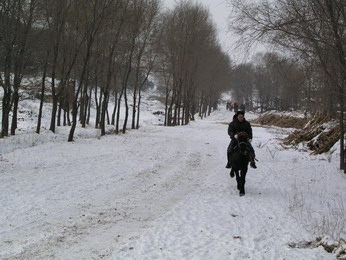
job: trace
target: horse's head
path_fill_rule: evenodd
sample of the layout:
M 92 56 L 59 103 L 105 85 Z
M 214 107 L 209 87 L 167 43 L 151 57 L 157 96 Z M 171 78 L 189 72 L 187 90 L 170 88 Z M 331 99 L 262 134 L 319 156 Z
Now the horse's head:
M 238 144 L 239 150 L 241 154 L 247 156 L 249 155 L 248 140 L 248 134 L 245 132 L 239 132 L 238 135 Z
M 248 134 L 247 133 L 243 131 L 244 132 L 239 132 L 238 135 L 238 140 L 241 142 L 247 142 L 249 137 L 248 138 Z

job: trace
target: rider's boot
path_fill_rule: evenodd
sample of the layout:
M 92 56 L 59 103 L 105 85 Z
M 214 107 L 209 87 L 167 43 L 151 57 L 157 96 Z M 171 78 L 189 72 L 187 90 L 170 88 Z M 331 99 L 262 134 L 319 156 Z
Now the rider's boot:
M 255 158 L 253 156 L 250 160 L 250 167 L 254 168 L 255 170 L 257 167 L 255 162 Z
M 230 172 L 230 176 L 232 179 L 235 175 L 235 174 L 233 170 L 233 168 Z
M 232 166 L 230 162 L 231 161 L 228 161 L 226 167 L 227 168 L 229 169 L 233 167 Z

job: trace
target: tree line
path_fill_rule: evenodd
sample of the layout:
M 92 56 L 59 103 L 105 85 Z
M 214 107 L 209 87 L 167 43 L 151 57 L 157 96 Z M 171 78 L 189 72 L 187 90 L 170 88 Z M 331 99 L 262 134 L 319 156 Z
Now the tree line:
M 68 141 L 72 141 L 77 124 L 86 127 L 90 122 L 92 104 L 96 107 L 95 127 L 100 129 L 102 135 L 106 135 L 106 125 L 114 125 L 116 133 L 125 131 L 130 123 L 132 129 L 139 128 L 141 93 L 150 76 L 154 76 L 159 81 L 166 105 L 165 122 L 166 126 L 188 124 L 196 115 L 203 117 L 209 114 L 216 106 L 221 92 L 228 86 L 231 68 L 229 58 L 218 43 L 215 26 L 211 20 L 208 10 L 198 4 L 192 4 L 188 1 L 181 1 L 171 10 L 164 10 L 160 0 L 0 0 L 0 85 L 3 89 L 1 137 L 15 135 L 17 127 L 18 107 L 23 78 L 29 75 L 39 76 L 39 85 L 35 89 L 36 96 L 40 98 L 40 106 L 36 132 L 40 133 L 44 102 L 52 103 L 50 130 L 55 132 L 57 125 L 71 125 Z M 120 123 L 121 115 L 125 120 Z M 108 107 L 113 107 L 111 112 Z
M 314 95 L 314 100 L 307 101 L 310 97 L 304 93 L 305 85 L 305 76 L 297 61 L 291 59 L 274 52 L 265 52 L 254 55 L 251 62 L 243 63 L 236 66 L 232 71 L 232 79 L 233 95 L 236 100 L 239 100 L 251 110 L 259 111 L 260 113 L 272 110 L 283 111 L 304 111 L 307 113 L 319 109 L 320 103 L 316 103 L 317 95 Z M 315 108 L 310 103 L 314 102 Z
M 268 106 L 274 109 L 300 108 L 310 113 L 319 109 L 334 118 L 338 115 L 340 127 L 340 169 L 345 168 L 344 133 L 344 121 L 346 74 L 346 2 L 342 0 L 291 0 L 259 1 L 227 0 L 233 7 L 231 29 L 240 35 L 242 44 L 251 46 L 256 40 L 272 45 L 277 51 L 285 52 L 285 59 L 279 55 L 269 54 L 262 56 L 259 63 L 241 65 L 238 70 L 245 74 L 253 72 L 253 78 L 257 87 L 251 88 L 254 83 L 248 85 L 248 93 L 255 90 L 261 100 L 261 106 Z M 237 84 L 242 84 L 239 79 Z

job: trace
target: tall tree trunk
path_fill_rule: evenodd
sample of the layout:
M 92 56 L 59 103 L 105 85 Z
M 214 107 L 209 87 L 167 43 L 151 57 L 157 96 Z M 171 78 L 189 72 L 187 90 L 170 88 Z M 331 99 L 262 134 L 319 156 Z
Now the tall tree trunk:
M 10 81 L 11 75 L 11 50 L 7 50 L 5 58 L 4 83 L 2 84 L 4 91 L 2 102 L 2 119 L 1 138 L 5 137 L 9 135 L 9 116 L 11 109 L 11 102 L 12 94 L 11 79 Z
M 106 103 L 105 101 L 107 97 L 106 89 L 104 89 L 101 93 L 103 94 L 103 98 L 101 103 L 101 107 L 100 122 L 101 136 L 105 135 L 105 124 L 106 108 L 105 110 Z
M 63 96 L 60 96 L 59 99 L 60 99 L 58 107 L 57 116 L 57 126 L 61 126 L 61 120 L 62 108 Z
M 121 100 L 123 95 L 124 89 L 122 88 L 120 93 L 119 96 L 117 106 L 117 113 L 116 122 L 115 133 L 118 134 L 119 132 L 120 116 Z
M 335 43 L 335 47 L 341 67 L 341 83 L 339 87 L 340 105 L 340 167 L 346 174 L 345 159 L 344 134 L 345 134 L 344 123 L 344 97 L 346 77 L 346 64 L 344 47 L 343 38 L 339 33 L 338 22 L 335 16 L 335 9 L 336 7 L 334 2 L 325 0 L 325 1 L 331 22 Z
M 12 98 L 13 105 L 11 106 L 13 107 L 12 114 L 11 134 L 11 135 L 15 135 L 15 131 L 17 128 L 18 109 L 19 97 L 19 95 L 18 90 L 16 91 L 14 91 Z
M 16 61 L 15 68 L 14 79 L 13 88 L 14 90 L 12 96 L 12 116 L 11 131 L 11 135 L 15 135 L 15 134 L 17 127 L 18 115 L 19 95 L 19 90 L 21 82 L 22 72 L 22 61 L 23 57 L 18 57 L 16 58 L 20 60 L 17 63 Z
M 125 109 L 125 115 L 122 132 L 123 134 L 124 132 L 125 134 L 127 125 L 129 112 L 128 100 L 127 93 L 127 88 L 128 82 L 132 69 L 132 63 L 133 57 L 136 41 L 136 35 L 133 35 L 131 49 L 129 56 L 127 67 L 123 80 L 122 85 L 124 95 Z
M 165 113 L 164 126 L 168 126 L 168 113 L 169 109 L 168 106 L 169 92 L 169 88 L 167 84 L 166 88 L 165 101 Z
M 138 97 L 137 112 L 137 116 L 135 128 L 138 129 L 139 129 L 139 125 L 140 111 L 141 99 L 141 95 L 142 89 L 145 84 L 146 83 L 150 73 L 150 69 L 147 73 L 147 74 L 145 78 L 139 87 L 138 92 Z
M 89 125 L 90 124 L 91 110 L 91 103 L 92 91 L 92 87 L 90 87 L 89 91 L 89 95 L 87 107 L 87 119 L 86 123 Z
M 344 95 L 343 91 L 340 87 L 340 94 L 339 92 L 340 100 L 340 116 L 339 120 L 340 130 L 340 169 L 343 169 L 345 173 L 346 172 L 345 161 L 345 149 L 344 134 L 345 136 L 344 121 L 345 114 L 344 107 L 344 99 L 343 95 Z
M 127 124 L 128 120 L 129 112 L 128 100 L 127 95 L 127 88 L 126 86 L 124 90 L 124 94 L 125 110 L 125 116 L 123 126 L 122 133 L 124 134 L 126 131 Z
M 55 75 L 56 77 L 56 69 L 57 57 L 58 53 L 56 47 L 54 53 L 54 58 L 52 72 L 52 81 L 51 85 L 52 91 L 52 104 L 51 121 L 49 130 L 55 133 L 56 121 L 57 106 L 58 100 L 58 95 L 56 94 L 55 79 L 56 81 Z
M 97 74 L 96 72 L 95 83 L 94 88 L 95 88 L 94 92 L 94 96 L 96 109 L 95 128 L 99 128 L 100 124 L 100 120 L 101 106 L 101 101 L 102 93 L 99 94 L 100 96 L 100 101 L 98 101 L 99 97 L 98 98 L 98 86 L 97 88 L 98 80 Z M 100 91 L 101 93 L 101 90 Z
M 140 113 L 141 97 L 141 87 L 138 92 L 138 100 L 137 109 L 137 113 L 136 124 L 135 129 L 139 129 L 139 123 Z
M 136 82 L 135 85 L 133 92 L 133 101 L 132 114 L 132 118 L 131 129 L 135 129 L 136 127 L 136 118 L 137 108 L 136 110 L 137 102 L 137 89 L 138 87 Z
M 2 84 L 4 91 L 2 102 L 2 117 L 1 134 L 1 138 L 8 136 L 9 132 L 9 116 L 11 109 L 11 100 L 12 92 L 11 88 L 10 77 L 9 72 L 7 76 L 6 71 L 5 72 L 5 82 L 3 83 Z
M 80 116 L 80 119 L 82 127 L 84 128 L 86 127 L 87 117 L 87 111 L 89 100 L 88 92 L 89 78 L 89 69 L 86 74 L 86 78 L 85 82 L 81 96 Z
M 39 134 L 40 132 L 42 116 L 43 108 L 44 99 L 45 91 L 45 85 L 46 77 L 48 62 L 49 51 L 48 51 L 46 60 L 44 64 L 42 80 L 41 87 L 40 105 L 39 108 L 38 120 L 37 124 L 36 133 Z
M 87 51 L 82 69 L 82 71 L 80 79 L 77 90 L 75 94 L 72 111 L 72 125 L 69 134 L 68 138 L 68 142 L 72 142 L 73 140 L 74 134 L 76 127 L 77 123 L 78 107 L 79 109 L 78 101 L 79 95 L 81 91 L 82 87 L 84 83 L 87 67 L 89 63 L 89 61 L 91 54 L 91 48 L 93 41 L 93 37 L 88 43 Z
M 118 94 L 116 90 L 115 89 L 114 96 L 114 106 L 112 114 L 111 123 L 111 125 L 115 125 L 116 110 L 117 106 L 117 96 Z
M 108 104 L 109 98 L 109 90 L 107 89 L 106 88 L 103 92 L 104 97 L 103 97 L 101 113 L 101 136 L 105 135 L 106 133 L 105 127 L 106 123 L 106 116 Z

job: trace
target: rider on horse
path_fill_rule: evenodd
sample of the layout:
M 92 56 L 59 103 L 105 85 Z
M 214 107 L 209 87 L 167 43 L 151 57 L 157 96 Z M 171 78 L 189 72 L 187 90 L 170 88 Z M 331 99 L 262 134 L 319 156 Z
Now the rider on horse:
M 251 124 L 245 119 L 243 111 L 238 111 L 233 117 L 233 121 L 229 124 L 228 131 L 228 135 L 230 136 L 231 140 L 227 150 L 227 157 L 228 161 L 226 167 L 226 168 L 230 168 L 232 167 L 230 158 L 234 147 L 234 145 L 237 141 L 238 135 L 238 133 L 242 132 L 246 132 L 248 136 L 248 144 L 250 155 L 250 166 L 253 168 L 257 168 L 256 164 L 255 163 L 255 153 L 253 148 L 251 144 L 252 136 L 253 138 Z

